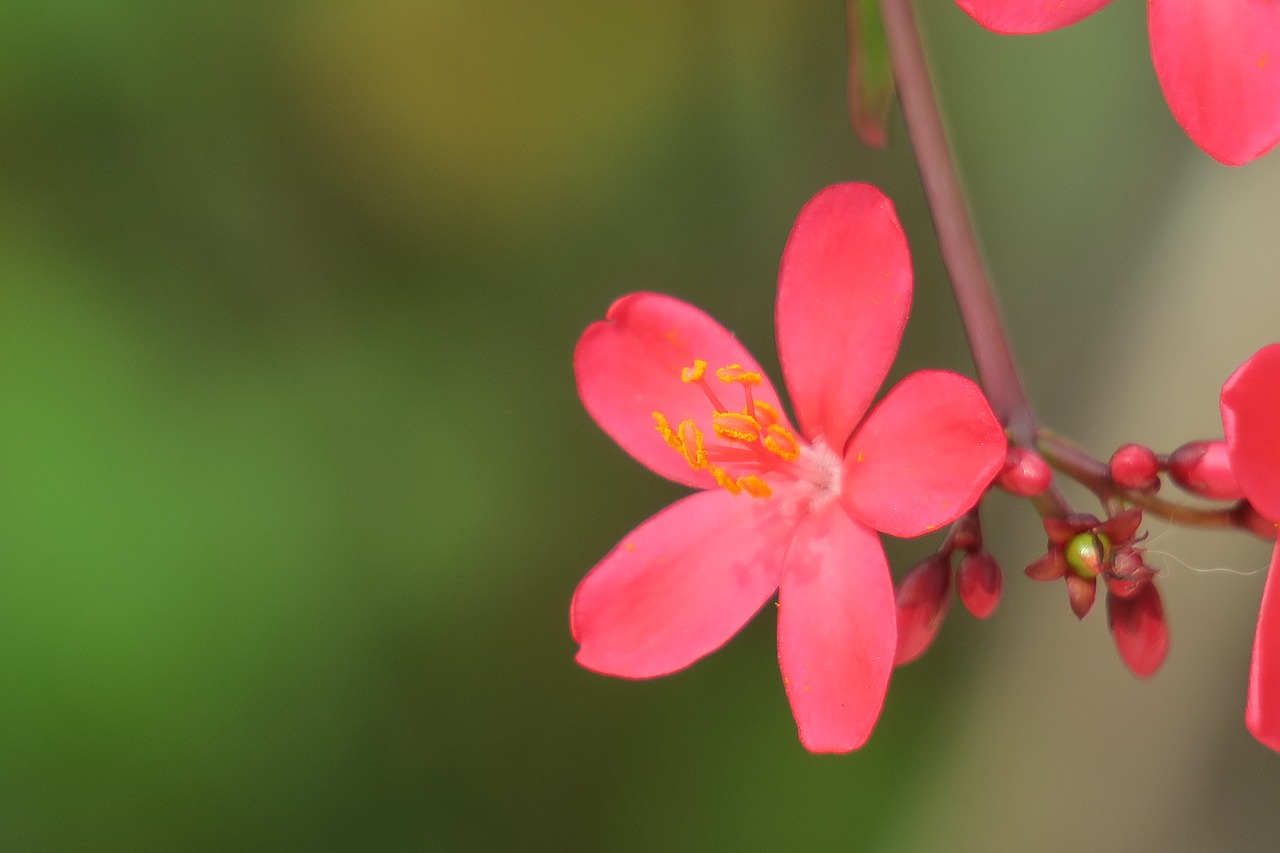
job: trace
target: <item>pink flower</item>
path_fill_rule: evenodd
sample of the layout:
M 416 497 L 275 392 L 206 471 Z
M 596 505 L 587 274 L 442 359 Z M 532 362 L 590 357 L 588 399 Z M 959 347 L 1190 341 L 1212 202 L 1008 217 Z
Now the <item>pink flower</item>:
M 570 611 L 579 664 L 596 672 L 643 679 L 678 671 L 725 644 L 778 590 L 778 650 L 783 679 L 804 746 L 815 752 L 846 752 L 864 744 L 880 712 L 893 663 L 896 639 L 894 589 L 877 531 L 909 538 L 954 520 L 976 502 L 1005 460 L 1006 438 L 976 384 L 942 370 L 911 373 L 867 413 L 899 346 L 911 299 L 912 275 L 906 242 L 890 201 L 873 186 L 845 183 L 822 190 L 800 213 L 782 256 L 776 308 L 779 357 L 800 429 L 789 422 L 777 394 L 755 360 L 729 331 L 695 307 L 668 296 L 642 292 L 621 298 L 579 340 L 574 359 L 580 397 L 593 419 L 635 459 L 662 476 L 700 490 L 642 523 L 594 567 L 577 588 Z
M 1263 348 L 1242 365 L 1223 385 L 1221 408 L 1230 462 L 1236 478 L 1248 501 L 1259 514 L 1273 524 L 1280 524 L 1280 343 Z M 1259 741 L 1280 752 L 1280 546 L 1279 542 L 1273 554 L 1264 590 L 1254 641 L 1246 714 L 1247 727 Z
M 1240 165 L 1264 154 L 1280 140 L 1280 4 L 1271 0 L 1148 0 L 1148 26 L 1154 70 L 1175 119 L 1206 153 L 1227 165 Z M 1105 7 L 1111 0 L 957 0 L 958 5 L 981 25 L 996 32 L 1011 34 L 1041 33 L 1070 25 Z

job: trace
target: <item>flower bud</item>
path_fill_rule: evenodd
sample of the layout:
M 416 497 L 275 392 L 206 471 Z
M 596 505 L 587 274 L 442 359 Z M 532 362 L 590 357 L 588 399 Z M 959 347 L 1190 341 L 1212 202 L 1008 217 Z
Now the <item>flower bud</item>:
M 961 600 L 972 615 L 979 619 L 985 619 L 990 616 L 998 604 L 1002 588 L 1002 573 L 998 564 L 989 552 L 981 550 L 967 553 L 960 561 L 956 575 L 956 587 Z
M 902 580 L 897 590 L 897 616 L 898 638 L 894 664 L 901 665 L 910 662 L 920 656 L 932 642 L 939 629 L 949 602 L 951 568 L 949 556 L 938 553 L 916 564 Z
M 1121 659 L 1136 676 L 1144 678 L 1154 675 L 1167 655 L 1169 638 L 1161 600 L 1154 583 L 1148 582 L 1141 585 L 1137 592 L 1129 597 L 1109 596 L 1107 602 L 1108 624 Z
M 999 486 L 1012 494 L 1024 497 L 1033 497 L 1042 493 L 1049 487 L 1052 477 L 1052 469 L 1038 453 L 1023 447 L 1011 447 L 1008 452 L 1005 465 L 999 474 L 996 481 Z
M 1229 464 L 1225 441 L 1199 441 L 1185 444 L 1173 452 L 1168 459 L 1168 473 L 1178 485 L 1189 492 L 1207 498 L 1218 500 L 1239 500 L 1243 495 Z
M 1160 484 L 1159 474 L 1160 468 L 1156 454 L 1149 448 L 1136 444 L 1126 444 L 1116 450 L 1109 461 L 1109 469 L 1112 480 L 1122 488 L 1145 491 L 1156 491 Z

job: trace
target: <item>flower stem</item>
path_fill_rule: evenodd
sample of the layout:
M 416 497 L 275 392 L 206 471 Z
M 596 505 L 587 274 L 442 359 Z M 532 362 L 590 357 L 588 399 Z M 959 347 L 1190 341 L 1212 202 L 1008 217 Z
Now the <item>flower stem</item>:
M 981 384 L 995 412 L 1014 441 L 1033 448 L 1038 421 L 1023 387 L 1001 315 L 981 256 L 943 124 L 910 0 L 880 0 L 883 21 L 890 50 L 892 67 L 908 135 L 915 156 L 943 258 Z
M 1241 528 L 1265 536 L 1265 529 L 1260 531 L 1250 521 L 1249 505 L 1242 501 L 1229 506 L 1216 508 L 1192 506 L 1158 497 L 1154 492 L 1124 489 L 1111 478 L 1108 466 L 1065 437 L 1042 427 L 1037 434 L 1036 449 L 1053 467 L 1086 487 L 1105 503 L 1114 499 L 1141 507 L 1149 513 L 1172 523 L 1199 528 Z

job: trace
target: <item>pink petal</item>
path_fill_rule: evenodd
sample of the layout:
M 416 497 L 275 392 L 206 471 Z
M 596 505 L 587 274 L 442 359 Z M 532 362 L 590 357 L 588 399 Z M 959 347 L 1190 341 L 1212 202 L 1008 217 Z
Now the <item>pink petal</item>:
M 710 384 L 723 387 L 722 403 L 728 408 L 740 408 L 744 402 L 740 388 L 717 382 L 713 370 L 737 363 L 749 371 L 761 373 L 764 382 L 752 390 L 756 397 L 782 410 L 776 393 L 754 359 L 732 333 L 702 311 L 673 297 L 651 293 L 636 293 L 622 297 L 610 307 L 605 321 L 594 322 L 582 335 L 574 353 L 574 367 L 580 396 L 589 414 L 624 450 L 656 473 L 680 483 L 705 489 L 716 484 L 707 472 L 693 470 L 682 455 L 668 446 L 655 428 L 654 411 L 662 412 L 673 427 L 689 417 L 710 435 L 713 407 L 697 384 L 681 382 L 680 372 L 698 359 L 707 361 Z
M 909 375 L 889 392 L 851 439 L 845 454 L 842 500 L 853 515 L 879 531 L 902 537 L 918 536 L 952 521 L 973 506 L 1003 465 L 1006 455 L 1006 438 L 979 387 L 969 379 L 944 371 L 921 371 Z
M 1274 750 L 1280 751 L 1280 543 L 1274 551 L 1264 590 L 1256 631 L 1251 663 L 1246 718 L 1247 727 L 1257 739 Z
M 688 496 L 647 520 L 622 540 L 579 584 L 571 605 L 571 630 L 580 647 L 576 658 L 582 666 L 602 673 L 640 679 L 662 675 L 684 668 L 724 644 L 757 612 L 778 586 L 783 555 L 795 524 L 780 515 L 777 503 L 717 489 Z
M 875 533 L 852 519 L 834 505 L 802 518 L 786 560 L 779 598 L 778 653 L 784 683 L 803 745 L 812 752 L 845 752 L 858 748 L 867 740 L 881 710 L 894 660 L 896 637 L 894 590 L 881 544 Z
M 1107 598 L 1108 624 L 1121 659 L 1136 676 L 1143 678 L 1151 677 L 1158 669 L 1168 653 L 1169 636 L 1161 599 L 1154 583 L 1142 584 L 1135 593 L 1126 597 L 1109 594 Z
M 1221 396 L 1221 411 L 1231 468 L 1239 485 L 1252 505 L 1261 515 L 1274 522 L 1280 522 L 1280 344 L 1274 344 L 1262 349 L 1242 365 L 1225 383 Z
M 1191 137 L 1209 155 L 1228 165 L 1241 165 L 1265 153 L 1280 140 L 1280 4 L 1263 0 L 1149 0 L 1148 22 L 1154 67 L 1173 115 Z
M 809 438 L 822 437 L 837 454 L 871 403 L 896 355 L 910 307 L 912 275 L 906 240 L 889 199 L 875 187 L 864 184 L 840 184 L 823 189 L 801 210 L 782 255 L 776 309 L 776 324 L 780 362 L 801 430 Z
M 1046 32 L 1073 24 L 1097 11 L 1108 4 L 1111 0 L 957 0 L 958 5 L 983 27 L 1001 34 L 1029 34 Z

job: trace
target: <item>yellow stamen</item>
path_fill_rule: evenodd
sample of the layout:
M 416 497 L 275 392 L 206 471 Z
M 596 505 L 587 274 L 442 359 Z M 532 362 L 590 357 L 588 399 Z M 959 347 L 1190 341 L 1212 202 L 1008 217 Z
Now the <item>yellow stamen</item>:
M 716 376 L 724 383 L 740 383 L 744 385 L 752 386 L 761 384 L 762 380 L 761 374 L 745 370 L 740 364 L 736 363 L 716 370 Z
M 666 443 L 678 452 L 684 453 L 683 442 L 670 425 L 668 421 L 663 414 L 654 410 L 651 414 L 655 422 L 655 427 Z
M 800 454 L 800 447 L 797 439 L 791 432 L 776 423 L 772 423 L 767 428 L 763 441 L 765 448 L 777 456 L 788 461 L 792 461 L 798 458 Z
M 691 419 L 682 422 L 680 426 L 679 437 L 683 446 L 681 451 L 689 465 L 695 470 L 700 470 L 707 467 L 708 463 L 703 434 L 697 427 Z
M 753 402 L 756 413 L 756 417 L 761 426 L 766 428 L 770 425 L 779 422 L 781 418 L 777 409 L 767 402 L 757 400 Z
M 717 435 L 723 438 L 737 440 L 746 442 L 755 441 L 760 431 L 759 423 L 752 417 L 746 413 L 734 412 L 717 412 L 713 417 L 713 427 Z
M 707 367 L 707 362 L 699 359 L 695 359 L 692 366 L 683 368 L 680 375 L 681 381 L 685 383 L 697 382 L 703 378 Z
M 749 475 L 738 478 L 737 483 L 741 489 L 745 491 L 753 497 L 764 498 L 771 496 L 772 490 L 766 482 L 757 476 L 753 475 Z
M 718 484 L 734 495 L 741 493 L 742 487 L 722 469 L 714 466 L 710 466 L 709 471 L 715 479 Z

